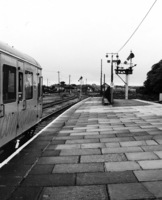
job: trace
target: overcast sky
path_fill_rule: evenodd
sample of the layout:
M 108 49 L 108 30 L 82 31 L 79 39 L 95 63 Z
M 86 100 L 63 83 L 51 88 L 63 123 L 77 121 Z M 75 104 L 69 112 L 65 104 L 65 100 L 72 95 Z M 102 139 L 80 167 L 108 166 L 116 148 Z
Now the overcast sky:
M 43 69 L 44 83 L 47 84 L 47 79 L 49 85 L 58 82 L 58 71 L 60 71 L 60 80 L 69 83 L 69 75 L 71 75 L 71 83 L 78 83 L 78 80 L 82 75 L 84 82 L 91 83 L 99 84 L 100 80 L 101 58 L 103 61 L 103 72 L 106 76 L 106 81 L 109 85 L 111 77 L 110 64 L 106 62 L 106 53 L 116 53 L 128 39 L 146 14 L 155 0 L 0 0 L 1 9 L 0 14 L 0 40 L 33 57 L 39 62 Z M 132 49 L 135 56 L 133 63 L 138 65 L 134 69 L 133 75 L 130 74 L 129 85 L 142 85 L 146 78 L 146 74 L 151 69 L 152 65 L 158 62 L 162 59 L 162 30 L 161 26 L 162 12 L 162 0 L 157 0 L 152 10 L 134 35 L 124 48 L 119 53 L 119 58 L 124 62 Z M 124 84 L 114 73 L 114 83 L 124 85 Z M 125 74 L 121 76 L 125 80 Z

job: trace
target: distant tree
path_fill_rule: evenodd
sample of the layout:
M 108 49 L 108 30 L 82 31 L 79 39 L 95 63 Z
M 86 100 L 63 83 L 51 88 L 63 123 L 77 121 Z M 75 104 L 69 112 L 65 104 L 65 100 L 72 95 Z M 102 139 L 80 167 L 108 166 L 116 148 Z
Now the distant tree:
M 149 94 L 153 93 L 157 94 L 158 93 L 162 93 L 162 60 L 159 61 L 159 62 L 153 65 L 151 70 L 147 73 L 147 78 L 145 82 L 144 81 L 145 92 Z

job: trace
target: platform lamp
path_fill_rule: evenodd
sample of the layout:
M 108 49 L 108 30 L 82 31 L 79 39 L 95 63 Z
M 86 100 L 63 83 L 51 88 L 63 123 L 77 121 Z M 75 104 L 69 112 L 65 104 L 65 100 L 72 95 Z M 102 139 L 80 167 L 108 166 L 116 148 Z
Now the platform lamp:
M 118 53 L 110 53 L 106 53 L 106 57 L 107 59 L 109 54 L 111 55 L 111 60 L 107 60 L 108 63 L 112 62 L 111 63 L 111 84 L 110 84 L 111 98 L 110 97 L 111 101 L 110 103 L 113 104 L 113 89 L 114 85 L 113 80 L 113 63 L 116 62 L 116 64 L 119 60 L 119 58 Z M 113 60 L 113 57 L 115 54 L 117 59 L 115 60 Z

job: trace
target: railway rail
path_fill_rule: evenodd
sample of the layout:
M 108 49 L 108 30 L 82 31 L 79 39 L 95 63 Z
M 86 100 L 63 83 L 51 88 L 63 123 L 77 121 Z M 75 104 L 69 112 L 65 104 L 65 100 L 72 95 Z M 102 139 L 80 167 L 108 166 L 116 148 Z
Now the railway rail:
M 32 129 L 28 130 L 28 134 L 23 134 L 18 138 L 17 139 L 10 142 L 0 149 L 0 168 L 7 162 L 9 162 L 5 160 L 10 160 L 17 150 L 18 153 L 20 148 L 26 144 L 24 143 L 26 143 L 34 137 L 46 126 L 58 116 L 70 107 L 78 102 L 80 100 L 75 96 L 73 96 L 62 100 L 58 100 L 53 102 L 44 103 L 43 108 L 43 115 L 39 123 L 35 125 Z

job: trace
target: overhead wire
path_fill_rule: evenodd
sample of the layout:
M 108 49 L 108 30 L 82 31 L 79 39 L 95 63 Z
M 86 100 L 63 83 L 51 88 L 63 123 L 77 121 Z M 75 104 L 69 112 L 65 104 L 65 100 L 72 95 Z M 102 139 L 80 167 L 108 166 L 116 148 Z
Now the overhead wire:
M 155 0 L 154 3 L 153 3 L 148 11 L 141 21 L 137 27 L 133 32 L 128 39 L 118 51 L 118 53 L 123 49 L 133 36 L 139 28 L 150 12 L 153 7 L 157 1 L 158 0 Z

